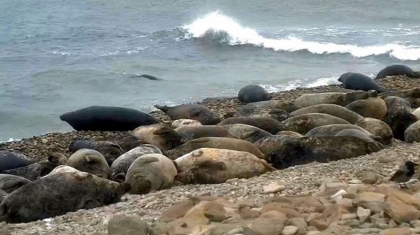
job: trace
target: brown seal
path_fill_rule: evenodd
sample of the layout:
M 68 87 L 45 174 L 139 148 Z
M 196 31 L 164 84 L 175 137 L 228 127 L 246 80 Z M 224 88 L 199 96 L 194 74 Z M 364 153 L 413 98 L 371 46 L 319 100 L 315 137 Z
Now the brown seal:
M 80 149 L 70 156 L 67 162 L 67 165 L 81 171 L 90 173 L 95 175 L 99 177 L 107 179 L 109 175 L 109 166 L 106 160 L 102 154 L 95 150 L 89 149 Z
M 165 156 L 161 154 L 145 154 L 134 161 L 131 165 L 127 172 L 125 182 L 130 184 L 131 188 L 130 193 L 133 194 L 146 194 L 152 191 L 164 189 L 171 187 L 177 174 L 177 170 L 174 164 L 170 159 Z
M 132 135 L 138 138 L 141 142 L 153 145 L 164 151 L 175 148 L 179 146 L 185 142 L 181 135 L 180 135 L 173 129 L 169 127 L 162 124 L 152 124 L 154 125 L 141 126 L 132 131 Z
M 249 141 L 249 142 L 253 143 L 258 140 L 264 137 L 270 136 L 272 135 L 268 132 L 257 127 L 251 125 L 241 124 L 227 124 L 225 125 L 221 125 L 229 130 L 229 132 L 243 140 Z
M 310 113 L 308 114 L 304 114 L 292 117 L 282 122 L 284 130 L 288 130 L 300 133 L 301 134 L 305 134 L 311 130 L 317 127 L 322 126 L 334 124 L 351 124 L 345 120 L 328 114 L 320 113 Z
M 167 151 L 165 155 L 174 160 L 194 150 L 201 148 L 208 148 L 227 149 L 239 151 L 243 151 L 251 153 L 260 158 L 264 159 L 265 157 L 263 153 L 253 144 L 247 141 L 237 139 L 222 137 L 202 137 L 204 138 L 195 139 L 188 142 L 172 150 Z
M 266 172 L 274 170 L 265 160 L 258 158 L 252 154 L 247 152 L 223 149 L 205 148 L 200 148 L 189 153 L 175 160 L 180 173 L 177 175 L 175 179 L 185 184 L 216 184 L 225 182 L 230 179 L 235 178 L 248 178 L 260 175 Z
M 381 140 L 376 140 L 386 145 L 391 144 L 393 136 L 393 134 L 392 130 L 389 125 L 381 120 L 372 118 L 366 118 L 356 124 L 369 132 L 374 136 L 378 136 Z
M 214 125 L 203 125 L 201 126 L 185 126 L 181 127 L 176 130 L 177 132 L 180 136 L 188 141 L 191 140 L 204 137 L 223 137 L 234 138 L 238 138 L 230 132 L 229 131 L 226 127 L 222 126 Z
M 254 126 L 264 130 L 272 134 L 276 134 L 278 132 L 282 130 L 284 130 L 280 122 L 271 118 L 257 117 L 232 117 L 226 119 L 222 121 L 219 125 L 236 124 L 245 124 Z
M 119 182 L 123 182 L 125 181 L 125 177 L 128 170 L 131 165 L 135 160 L 143 155 L 148 154 L 154 153 L 158 154 L 162 154 L 161 150 L 155 146 L 148 144 L 143 144 L 129 151 L 122 155 L 114 161 L 114 162 L 110 167 L 110 179 Z

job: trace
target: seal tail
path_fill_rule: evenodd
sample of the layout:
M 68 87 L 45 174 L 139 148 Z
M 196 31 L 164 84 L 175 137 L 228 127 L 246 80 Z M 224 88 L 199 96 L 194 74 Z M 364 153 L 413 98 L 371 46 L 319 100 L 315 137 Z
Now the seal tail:
M 154 105 L 156 108 L 164 112 L 165 114 L 169 109 L 169 107 L 168 106 Z

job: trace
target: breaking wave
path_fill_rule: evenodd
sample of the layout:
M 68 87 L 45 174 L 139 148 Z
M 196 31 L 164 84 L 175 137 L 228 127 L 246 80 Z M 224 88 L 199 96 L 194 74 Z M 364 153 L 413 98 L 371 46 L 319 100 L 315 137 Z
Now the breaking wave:
M 186 32 L 186 39 L 197 38 L 210 38 L 217 41 L 231 45 L 250 45 L 270 49 L 277 51 L 293 52 L 298 51 L 307 51 L 313 54 L 349 54 L 355 57 L 360 58 L 370 56 L 387 55 L 402 60 L 420 60 L 420 46 L 410 45 L 403 45 L 398 43 L 394 43 L 366 46 L 361 46 L 349 44 L 341 44 L 311 41 L 306 41 L 294 36 L 287 36 L 283 38 L 267 38 L 258 33 L 257 30 L 243 26 L 238 23 L 232 18 L 223 14 L 219 11 L 215 11 L 195 20 L 191 23 L 182 27 Z

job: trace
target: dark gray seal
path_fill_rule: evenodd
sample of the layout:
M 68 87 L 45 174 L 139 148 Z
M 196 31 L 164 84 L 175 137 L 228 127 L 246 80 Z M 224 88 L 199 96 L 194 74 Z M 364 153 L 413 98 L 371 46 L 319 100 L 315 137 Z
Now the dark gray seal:
M 8 222 L 15 223 L 29 222 L 61 215 L 81 209 L 90 209 L 118 202 L 122 196 L 130 190 L 129 184 L 125 183 L 119 183 L 98 177 L 88 173 L 82 172 L 68 166 L 59 166 L 46 176 L 23 186 L 5 197 L 0 206 L 0 218 Z
M 216 114 L 206 107 L 202 105 L 194 104 L 185 104 L 171 107 L 165 106 L 155 105 L 155 107 L 159 109 L 168 115 L 172 120 L 183 119 L 190 119 L 199 121 L 202 125 L 213 125 L 219 123 L 221 120 Z
M 266 131 L 272 134 L 275 134 L 282 130 L 285 130 L 280 122 L 271 118 L 257 117 L 233 117 L 225 119 L 218 125 L 237 124 L 245 124 L 254 126 Z
M 270 100 L 272 97 L 264 88 L 258 85 L 248 85 L 242 88 L 241 88 L 239 92 L 238 93 L 238 98 L 240 102 L 247 103 L 256 102 Z
M 158 81 L 163 79 L 159 79 L 159 78 L 152 75 L 146 74 L 142 74 L 140 75 L 134 75 L 131 77 L 141 78 L 145 78 L 151 80 L 156 80 Z
M 114 161 L 125 152 L 118 144 L 108 141 L 100 141 L 80 140 L 75 140 L 70 143 L 69 147 L 69 151 L 72 153 L 84 148 L 87 149 L 92 149 L 97 151 L 101 153 L 105 158 L 108 164 L 108 165 L 112 165 L 113 161 Z
M 352 158 L 382 150 L 374 143 L 365 141 L 353 136 L 329 136 L 327 137 L 314 137 L 292 138 L 284 141 L 281 147 L 275 151 L 269 156 L 274 167 L 279 169 L 283 169 L 292 166 L 309 163 L 316 161 L 322 163 L 343 159 Z
M 31 181 L 22 177 L 13 175 L 5 174 L 0 174 L 0 190 L 2 190 L 7 193 L 11 193 L 21 187 L 31 182 Z
M 35 163 L 35 160 L 30 158 L 27 156 L 23 154 L 16 151 L 13 151 L 3 150 L 1 151 L 0 152 L 0 172 L 6 170 L 12 169 L 29 165 Z
M 117 144 L 123 149 L 124 153 L 127 152 L 132 149 L 139 146 L 144 143 L 136 137 L 132 135 L 127 135 L 129 136 L 123 136 L 114 138 L 112 141 L 113 142 Z
M 395 138 L 401 140 L 405 141 L 405 132 L 407 128 L 413 124 L 418 120 L 416 116 L 411 113 L 411 104 L 405 99 L 400 97 L 394 96 L 389 96 L 384 99 L 387 107 L 387 112 L 383 120 L 383 121 L 389 125 Z
M 33 181 L 48 174 L 59 165 L 65 165 L 67 161 L 67 158 L 63 155 L 59 153 L 54 153 L 49 156 L 47 160 L 40 161 L 29 165 L 17 168 L 2 171 L 1 173 L 19 176 L 27 179 Z
M 357 90 L 361 90 L 365 91 L 374 90 L 378 92 L 378 93 L 383 92 L 385 92 L 385 89 L 384 89 L 377 84 L 374 80 L 364 74 L 356 73 L 349 72 L 347 73 L 342 74 L 338 80 L 342 83 L 344 88 L 348 89 Z
M 104 106 L 91 106 L 86 108 L 66 113 L 60 116 L 61 120 L 66 122 L 76 130 L 79 131 L 127 131 L 132 130 L 140 126 L 153 124 L 158 122 L 155 118 L 148 114 L 132 109 L 120 107 Z
M 418 72 L 413 71 L 412 69 L 407 66 L 403 65 L 399 65 L 398 64 L 394 65 L 388 66 L 383 69 L 377 74 L 376 79 L 380 79 L 384 78 L 388 76 L 393 76 L 404 75 L 410 78 L 420 78 L 420 73 Z

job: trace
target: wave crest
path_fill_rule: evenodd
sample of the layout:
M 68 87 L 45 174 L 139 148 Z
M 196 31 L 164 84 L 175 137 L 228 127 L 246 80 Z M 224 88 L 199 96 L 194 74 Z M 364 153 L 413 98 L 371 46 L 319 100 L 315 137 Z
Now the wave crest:
M 362 46 L 347 44 L 340 44 L 320 42 L 310 41 L 305 41 L 299 38 L 292 36 L 278 39 L 266 38 L 260 34 L 254 29 L 242 26 L 230 17 L 225 15 L 218 11 L 214 11 L 201 18 L 196 19 L 195 21 L 182 27 L 186 32 L 186 38 L 207 38 L 231 45 L 251 45 L 274 50 L 275 51 L 284 51 L 288 52 L 303 51 L 307 51 L 314 54 L 349 54 L 355 57 L 360 58 L 370 56 L 387 55 L 402 60 L 420 60 L 420 46 L 407 46 L 396 43 L 385 44 L 383 45 Z

